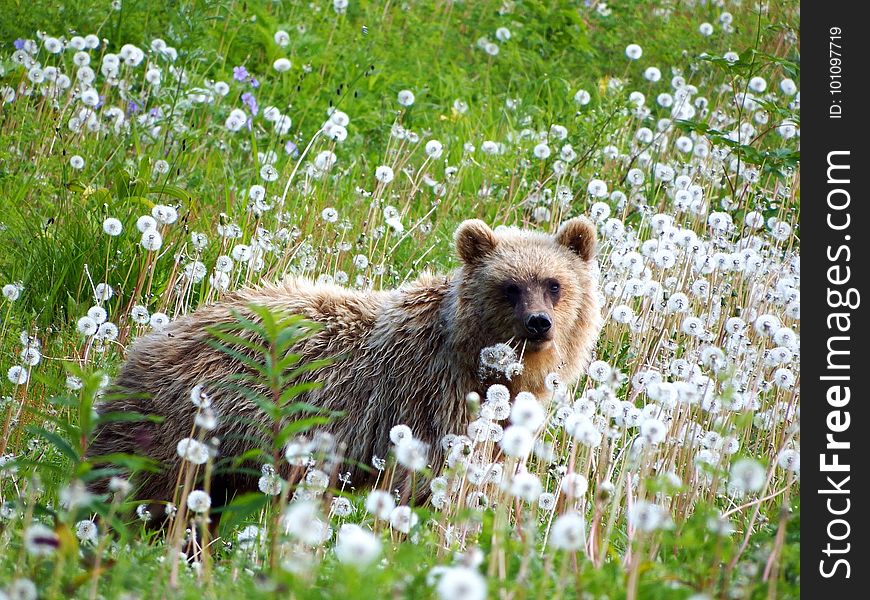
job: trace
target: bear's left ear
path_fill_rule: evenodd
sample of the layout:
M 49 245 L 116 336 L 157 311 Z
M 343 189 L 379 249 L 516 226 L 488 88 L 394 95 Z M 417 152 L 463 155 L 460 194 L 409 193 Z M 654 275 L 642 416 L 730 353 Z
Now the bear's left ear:
M 486 223 L 478 219 L 470 219 L 461 223 L 454 234 L 454 240 L 457 253 L 460 259 L 467 264 L 473 264 L 479 261 L 491 252 L 495 248 L 497 241 L 494 233 Z
M 575 217 L 562 224 L 555 236 L 557 243 L 566 247 L 576 254 L 585 261 L 589 261 L 595 256 L 597 244 L 597 234 L 595 226 L 590 220 L 585 217 Z

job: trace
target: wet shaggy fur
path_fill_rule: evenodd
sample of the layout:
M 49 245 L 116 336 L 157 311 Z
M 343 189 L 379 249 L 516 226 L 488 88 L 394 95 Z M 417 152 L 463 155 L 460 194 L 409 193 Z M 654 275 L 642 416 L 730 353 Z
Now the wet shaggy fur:
M 371 465 L 373 455 L 385 457 L 390 450 L 389 430 L 395 424 L 407 424 L 418 438 L 430 445 L 429 464 L 438 473 L 445 458 L 439 440 L 447 433 L 464 433 L 469 420 L 465 397 L 472 390 L 483 395 L 490 383 L 506 383 L 513 393 L 523 390 L 545 395 L 544 379 L 552 371 L 569 383 L 575 382 L 588 362 L 600 328 L 594 225 L 582 217 L 565 222 L 555 235 L 508 228 L 491 229 L 480 220 L 461 223 L 455 235 L 456 250 L 463 266 L 448 275 L 424 275 L 398 289 L 383 291 L 356 291 L 294 277 L 279 284 L 241 290 L 174 321 L 165 329 L 136 340 L 100 412 L 132 411 L 165 417 L 162 422 L 115 422 L 104 425 L 97 433 L 89 450 L 90 457 L 120 452 L 150 456 L 161 463 L 164 471 L 139 479 L 137 498 L 164 501 L 172 500 L 181 461 L 176 452 L 177 441 L 189 436 L 196 411 L 189 398 L 192 387 L 243 371 L 242 364 L 208 344 L 207 326 L 234 321 L 232 309 L 248 315 L 247 306 L 254 303 L 319 322 L 323 328 L 293 348 L 305 361 L 336 356 L 345 358 L 305 375 L 304 380 L 318 380 L 323 384 L 300 399 L 324 409 L 342 411 L 346 416 L 323 426 L 341 447 L 355 486 L 369 484 L 371 475 L 353 465 Z M 250 449 L 259 434 L 251 423 L 268 421 L 253 404 L 232 393 L 208 387 L 220 424 L 213 433 L 220 441 L 220 457 L 235 457 Z M 509 342 L 523 354 L 524 372 L 510 381 L 481 378 L 479 363 L 481 349 L 501 342 Z M 256 475 L 217 475 L 212 487 L 216 504 L 225 501 L 236 492 L 257 489 Z M 527 339 L 523 320 L 530 309 L 548 313 L 553 324 L 545 339 Z

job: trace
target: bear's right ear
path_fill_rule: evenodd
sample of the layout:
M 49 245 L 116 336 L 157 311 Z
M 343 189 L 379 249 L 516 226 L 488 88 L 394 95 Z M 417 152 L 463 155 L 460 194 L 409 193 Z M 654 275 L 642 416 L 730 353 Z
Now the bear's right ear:
M 486 223 L 478 219 L 470 219 L 461 223 L 454 234 L 454 240 L 457 253 L 460 259 L 467 264 L 474 264 L 494 250 L 497 241 L 494 233 Z
M 594 224 L 588 219 L 584 217 L 575 217 L 563 223 L 556 234 L 555 238 L 558 243 L 566 247 L 579 256 L 586 262 L 595 257 L 597 242 L 597 233 Z

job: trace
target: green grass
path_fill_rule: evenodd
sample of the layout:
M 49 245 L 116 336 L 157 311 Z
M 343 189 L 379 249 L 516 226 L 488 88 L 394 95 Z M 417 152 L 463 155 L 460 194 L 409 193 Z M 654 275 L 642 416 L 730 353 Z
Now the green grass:
M 799 334 L 799 138 L 779 135 L 784 120 L 800 126 L 799 102 L 779 87 L 785 77 L 800 83 L 797 2 L 773 3 L 760 15 L 748 3 L 642 2 L 586 3 L 561 0 L 350 2 L 346 15 L 337 15 L 330 2 L 135 2 L 29 3 L 0 1 L 0 90 L 16 99 L 0 105 L 0 283 L 21 282 L 17 300 L 0 299 L 2 372 L 23 362 L 20 331 L 38 339 L 42 358 L 24 383 L 0 382 L 3 463 L 0 467 L 0 599 L 16 578 L 34 581 L 41 597 L 230 597 L 361 598 L 438 596 L 431 569 L 468 560 L 478 548 L 489 598 L 588 598 L 798 597 L 800 474 L 776 466 L 781 450 L 800 450 L 795 388 L 773 384 L 777 367 L 799 368 L 799 356 L 780 365 L 765 364 L 762 352 L 782 345 L 752 328 L 754 318 L 768 312 Z M 539 433 L 557 446 L 554 466 L 534 458 L 528 466 L 553 493 L 568 462 L 590 480 L 585 500 L 560 504 L 556 513 L 574 508 L 599 526 L 597 553 L 558 551 L 543 543 L 552 515 L 491 486 L 492 507 L 480 512 L 454 497 L 447 508 L 414 507 L 420 521 L 409 537 L 364 512 L 366 490 L 354 490 L 352 516 L 328 519 L 336 531 L 343 522 L 361 523 L 382 541 L 381 560 L 362 572 L 336 559 L 333 540 L 303 553 L 270 525 L 287 505 L 262 495 L 248 496 L 211 550 L 180 570 L 163 536 L 145 530 L 130 500 L 97 499 L 69 509 L 58 502 L 72 483 L 93 477 L 95 466 L 80 457 L 94 426 L 89 413 L 104 374 L 114 375 L 131 340 L 150 329 L 129 320 L 134 303 L 175 317 L 239 287 L 292 275 L 344 277 L 350 287 L 393 288 L 427 270 L 453 269 L 452 232 L 466 218 L 552 231 L 567 217 L 591 212 L 600 200 L 631 234 L 614 234 L 606 220 L 599 221 L 606 324 L 595 354 L 626 376 L 600 383 L 584 377 L 573 392 L 577 399 L 597 386 L 640 408 L 656 402 L 630 380 L 646 368 L 664 372 L 675 357 L 701 364 L 722 407 L 716 414 L 696 403 L 676 409 L 667 423 L 675 439 L 684 422 L 740 441 L 738 455 L 717 451 L 709 467 L 697 467 L 696 452 L 678 444 L 628 460 L 639 429 L 624 426 L 605 452 L 576 444 L 557 426 Z M 673 271 L 646 258 L 647 278 L 663 283 L 663 300 L 682 290 L 712 336 L 704 340 L 681 331 L 683 313 L 669 313 L 643 295 L 620 300 L 613 293 L 637 277 L 618 258 L 658 235 L 653 218 L 658 213 L 710 244 L 709 255 L 754 246 L 763 264 L 755 276 L 722 269 L 701 273 L 679 247 Z M 96 113 L 97 131 L 69 127 L 84 105 L 65 91 L 55 100 L 39 91 L 15 58 L 15 39 L 37 39 L 36 62 L 74 76 L 73 51 L 50 55 L 35 32 L 66 39 L 92 33 L 104 40 L 90 55 L 102 104 Z M 655 101 L 680 76 L 708 103 L 688 119 L 675 119 L 650 143 L 637 141 L 639 127 L 656 128 L 672 112 Z M 261 240 L 262 267 L 236 264 L 224 289 L 209 280 L 184 278 L 184 266 L 199 260 L 211 274 L 218 257 Z M 120 336 L 105 343 L 80 335 L 75 324 L 95 302 L 94 284 L 111 284 L 115 296 L 102 303 Z M 136 221 L 160 204 L 175 207 L 179 221 L 161 226 L 163 247 L 152 253 L 140 246 Z M 674 525 L 640 533 L 628 525 L 628 497 L 665 505 Z M 730 467 L 741 456 L 758 461 L 767 476 L 763 488 L 739 494 L 728 488 Z M 677 185 L 654 176 L 660 163 L 685 172 L 704 198 L 697 210 L 676 208 Z M 122 65 L 111 83 L 100 72 L 101 58 L 132 43 L 146 52 L 138 67 Z M 51 526 L 60 545 L 48 556 L 33 555 L 22 541 L 34 521 Z M 246 110 L 244 93 L 254 94 L 259 109 L 250 129 L 229 132 L 224 124 L 232 109 Z M 750 322 L 745 338 L 751 352 L 731 353 L 724 321 L 735 314 Z M 333 107 L 348 114 L 347 140 L 335 143 L 318 132 Z M 748 212 L 792 226 L 791 236 L 743 227 Z M 768 83 L 752 110 L 734 101 L 755 76 Z M 240 548 L 236 535 L 252 523 L 269 533 L 262 547 Z M 724 155 L 711 158 L 678 151 L 674 143 L 681 135 Z M 710 344 L 725 347 L 728 367 L 717 373 L 700 355 Z M 77 540 L 76 523 L 98 515 L 98 543 Z M 279 134 L 262 115 L 268 105 L 293 119 L 288 132 Z M 594 178 L 627 195 L 595 198 L 586 190 Z M 249 188 L 263 184 L 268 208 L 249 211 Z M 336 166 L 322 174 L 310 167 L 316 155 L 334 151 Z M 707 219 L 714 212 L 726 212 L 736 226 L 717 233 Z M 195 101 L 214 80 L 229 83 L 229 94 Z M 733 533 L 716 536 L 708 520 L 727 512 Z M 274 182 L 260 177 L 266 151 L 276 152 Z M 178 50 L 173 62 L 150 49 L 156 37 Z M 640 319 L 634 329 L 612 317 L 623 304 Z M 638 117 L 628 94 L 642 92 L 651 114 Z M 373 175 L 380 164 L 392 167 L 396 179 L 383 185 Z M 728 409 L 737 392 L 757 400 L 752 408 Z M 118 238 L 102 233 L 107 216 L 124 224 Z M 397 211 L 405 231 L 394 231 L 384 217 L 389 206 Z M 431 139 L 443 143 L 443 156 L 428 158 L 423 146 Z M 162 74 L 159 89 L 144 81 L 149 62 Z M 232 79 L 237 66 L 244 66 L 260 86 Z M 220 238 L 219 226 L 238 224 L 239 239 Z M 640 60 L 628 60 L 624 49 L 635 42 L 644 49 Z M 117 131 L 106 109 L 112 105 L 126 116 Z M 70 373 L 86 380 L 82 391 L 66 388 Z M 277 73 L 272 63 L 283 56 L 292 62 L 289 72 Z M 477 44 L 482 36 L 499 46 L 493 57 Z M 403 108 L 396 95 L 413 90 L 415 103 Z M 733 13 L 733 32 L 723 31 L 722 10 Z M 552 153 L 543 161 L 532 150 L 543 141 Z M 209 237 L 203 250 L 191 243 L 194 231 Z M 652 65 L 662 70 L 661 82 L 643 78 Z M 730 135 L 743 122 L 754 130 L 740 139 Z M 564 144 L 573 146 L 574 156 L 557 165 Z M 273 39 L 281 28 L 290 34 L 286 48 Z M 144 457 L 127 457 L 126 467 L 145 467 Z M 629 472 L 640 481 L 632 493 L 624 488 Z M 633 167 L 645 174 L 639 185 L 627 179 Z M 592 96 L 588 105 L 574 101 L 580 88 Z M 502 144 L 502 152 L 485 153 L 485 141 Z M 394 136 L 397 127 L 413 133 L 420 141 Z M 337 223 L 321 217 L 327 207 L 337 210 Z M 508 28 L 510 40 L 496 41 L 497 28 Z M 714 25 L 711 37 L 698 32 L 703 21 Z M 709 293 L 689 291 L 703 277 Z

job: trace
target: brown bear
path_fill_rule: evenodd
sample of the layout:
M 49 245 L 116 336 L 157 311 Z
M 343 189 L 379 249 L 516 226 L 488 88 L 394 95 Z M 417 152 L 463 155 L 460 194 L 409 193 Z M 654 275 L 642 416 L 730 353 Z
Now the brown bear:
M 249 315 L 251 303 L 302 316 L 322 327 L 293 348 L 306 361 L 330 357 L 345 357 L 302 377 L 323 384 L 301 397 L 307 403 L 331 411 L 341 411 L 345 416 L 322 426 L 343 449 L 344 461 L 355 485 L 370 483 L 372 475 L 355 465 L 371 465 L 373 456 L 385 457 L 390 449 L 389 429 L 396 424 L 409 425 L 415 437 L 429 445 L 429 463 L 436 474 L 445 460 L 440 438 L 449 433 L 464 433 L 470 419 L 466 398 L 470 391 L 483 394 L 491 383 L 505 383 L 513 394 L 522 390 L 544 395 L 546 375 L 556 372 L 564 383 L 575 383 L 589 361 L 601 324 L 597 276 L 595 227 L 583 216 L 564 222 L 555 235 L 504 227 L 494 231 L 481 220 L 465 220 L 455 232 L 455 247 L 462 266 L 448 275 L 425 274 L 396 290 L 358 291 L 293 277 L 279 284 L 243 289 L 178 319 L 163 330 L 145 335 L 134 343 L 112 387 L 111 399 L 99 406 L 100 413 L 126 411 L 165 417 L 162 422 L 114 422 L 103 425 L 96 433 L 88 453 L 91 457 L 118 452 L 147 455 L 161 463 L 165 470 L 139 481 L 138 498 L 165 501 L 173 499 L 180 463 L 176 443 L 189 436 L 197 409 L 189 397 L 193 387 L 246 369 L 241 363 L 209 344 L 209 326 L 234 321 L 233 310 Z M 213 433 L 220 441 L 220 456 L 239 456 L 251 448 L 259 434 L 253 423 L 268 421 L 254 404 L 222 389 L 208 389 L 220 423 Z M 481 350 L 502 342 L 515 347 L 525 368 L 509 380 L 481 371 Z M 258 476 L 252 474 L 215 481 L 213 495 L 256 489 Z M 229 498 L 214 498 L 218 504 Z

